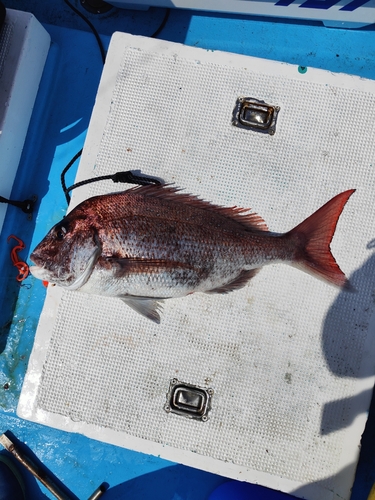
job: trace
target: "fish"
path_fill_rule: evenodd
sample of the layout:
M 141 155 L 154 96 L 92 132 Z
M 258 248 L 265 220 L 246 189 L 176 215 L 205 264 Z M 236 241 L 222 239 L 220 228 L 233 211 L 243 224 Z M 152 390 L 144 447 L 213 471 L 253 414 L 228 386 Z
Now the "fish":
M 29 268 L 34 277 L 70 290 L 119 298 L 136 311 L 158 324 L 162 302 L 167 299 L 183 297 L 193 293 L 224 294 L 243 288 L 264 265 L 286 263 L 345 290 L 354 289 L 331 253 L 330 244 L 336 229 L 337 223 L 345 205 L 355 189 L 348 190 L 337 195 L 293 229 L 285 233 L 270 232 L 263 218 L 249 209 L 214 205 L 171 185 L 150 185 L 132 188 L 125 191 L 91 197 L 73 208 L 61 221 L 54 225 L 29 256 L 34 265 Z

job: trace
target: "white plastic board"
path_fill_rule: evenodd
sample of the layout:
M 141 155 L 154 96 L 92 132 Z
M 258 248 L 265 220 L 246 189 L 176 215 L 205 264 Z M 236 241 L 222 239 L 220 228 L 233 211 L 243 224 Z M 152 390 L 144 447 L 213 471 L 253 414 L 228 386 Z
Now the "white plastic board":
M 7 8 L 5 21 L 0 31 L 0 196 L 8 198 L 10 194 L 18 167 L 38 89 L 50 45 L 50 36 L 32 14 Z M 0 202 L 0 233 L 4 221 L 7 205 Z
M 112 38 L 76 181 L 126 170 L 138 170 L 164 179 L 219 205 L 251 207 L 264 218 L 273 232 L 290 230 L 336 194 L 347 189 L 356 188 L 339 221 L 332 245 L 333 254 L 358 291 L 354 294 L 345 293 L 282 263 L 266 267 L 243 289 L 224 296 L 197 294 L 166 302 L 160 326 L 142 317 L 117 299 L 101 298 L 49 287 L 18 408 L 21 417 L 231 477 L 272 487 L 311 500 L 349 499 L 363 430 L 374 384 L 375 326 L 374 316 L 375 258 L 373 252 L 375 200 L 375 82 L 311 69 L 302 75 L 295 66 L 226 53 L 208 51 L 116 32 Z M 207 422 L 192 420 L 165 411 L 166 396 L 171 379 L 215 390 Z M 274 136 L 232 126 L 232 113 L 238 96 L 253 97 L 281 107 Z M 106 180 L 75 190 L 71 206 L 92 195 L 125 189 Z

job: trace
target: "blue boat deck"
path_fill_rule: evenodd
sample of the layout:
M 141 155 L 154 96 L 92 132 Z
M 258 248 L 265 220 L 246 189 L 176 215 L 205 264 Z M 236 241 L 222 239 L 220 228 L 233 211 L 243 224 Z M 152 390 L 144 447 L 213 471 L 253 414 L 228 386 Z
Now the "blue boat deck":
M 38 199 L 36 211 L 31 221 L 17 209 L 10 207 L 0 236 L 1 291 L 0 295 L 0 433 L 9 429 L 17 438 L 31 448 L 40 460 L 80 499 L 88 498 L 100 483 L 106 482 L 109 486 L 105 499 L 201 500 L 208 499 L 217 487 L 228 479 L 93 440 L 81 435 L 70 434 L 22 420 L 16 416 L 16 408 L 45 294 L 42 283 L 29 277 L 21 287 L 15 280 L 16 272 L 9 258 L 8 236 L 13 233 L 23 239 L 27 249 L 20 255 L 25 259 L 45 234 L 48 228 L 63 216 L 67 208 L 60 182 L 61 171 L 83 145 L 102 69 L 102 61 L 97 41 L 87 24 L 61 0 L 42 2 L 35 0 L 4 0 L 5 7 L 32 12 L 50 34 L 52 42 L 12 194 L 12 199 L 24 199 L 36 194 Z M 327 28 L 320 22 L 315 22 L 171 9 L 166 24 L 156 36 L 162 39 L 212 50 L 221 50 L 355 75 L 375 80 L 375 25 L 356 29 Z M 104 47 L 108 46 L 111 34 L 116 31 L 153 36 L 165 18 L 166 9 L 152 8 L 146 11 L 137 11 L 113 9 L 104 14 L 89 14 L 76 2 L 77 8 L 88 17 L 100 34 Z M 375 404 L 373 400 L 362 444 L 361 453 L 351 500 L 365 500 L 375 480 Z M 54 497 L 31 477 L 26 476 L 30 498 L 35 500 Z M 251 498 L 289 498 L 258 487 Z M 67 183 L 72 185 L 77 165 L 78 161 L 69 173 Z

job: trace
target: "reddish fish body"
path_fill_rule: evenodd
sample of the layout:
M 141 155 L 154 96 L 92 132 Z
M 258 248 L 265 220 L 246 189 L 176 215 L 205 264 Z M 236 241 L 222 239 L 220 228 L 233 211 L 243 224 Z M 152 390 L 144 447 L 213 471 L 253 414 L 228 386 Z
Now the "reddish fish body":
M 167 186 L 144 186 L 123 192 L 93 197 L 78 205 L 61 221 L 52 228 L 30 257 L 36 265 L 30 269 L 35 276 L 69 289 L 121 298 L 137 311 L 155 321 L 160 322 L 158 310 L 160 300 L 184 296 L 193 292 L 224 293 L 243 287 L 261 267 L 269 263 L 284 262 L 300 268 L 336 285 L 348 288 L 349 284 L 330 251 L 330 243 L 343 208 L 354 189 L 339 194 L 289 233 L 281 235 L 270 233 L 261 217 L 244 209 L 219 207 Z

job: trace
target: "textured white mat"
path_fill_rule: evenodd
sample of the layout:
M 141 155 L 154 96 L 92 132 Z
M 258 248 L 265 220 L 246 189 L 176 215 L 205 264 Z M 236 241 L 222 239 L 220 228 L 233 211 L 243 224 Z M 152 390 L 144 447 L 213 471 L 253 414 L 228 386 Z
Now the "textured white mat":
M 374 305 L 375 287 L 375 258 L 370 246 L 375 234 L 373 219 L 375 208 L 375 82 L 311 69 L 300 75 L 297 67 L 253 58 L 186 47 L 180 45 L 117 33 L 112 39 L 78 174 L 78 180 L 125 170 L 138 170 L 184 187 L 187 191 L 219 204 L 250 207 L 264 218 L 272 232 L 288 231 L 340 191 L 357 188 L 341 216 L 332 245 L 333 255 L 359 292 L 349 295 L 286 265 L 272 265 L 262 270 L 244 289 L 224 296 L 198 294 L 165 302 L 161 325 L 152 324 L 119 301 L 49 288 L 18 409 L 21 417 L 162 457 L 247 481 L 256 482 L 312 500 L 348 499 L 374 381 L 375 337 Z M 207 423 L 164 412 L 166 396 L 171 378 L 215 390 Z M 230 122 L 237 97 L 250 96 L 281 107 L 274 136 L 234 127 Z M 124 188 L 103 181 L 75 191 L 72 205 L 92 195 Z

